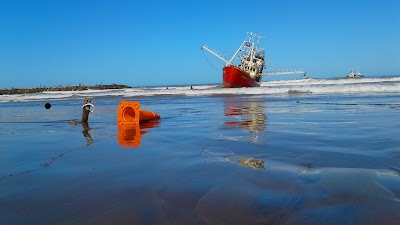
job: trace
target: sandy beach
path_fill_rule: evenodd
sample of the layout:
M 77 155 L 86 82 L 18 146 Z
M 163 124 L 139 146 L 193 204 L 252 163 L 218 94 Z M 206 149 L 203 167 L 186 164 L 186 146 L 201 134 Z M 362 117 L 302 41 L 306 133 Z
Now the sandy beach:
M 55 100 L 0 103 L 0 194 L 0 224 L 400 224 L 400 178 L 399 173 L 400 143 L 398 94 L 318 94 L 254 95 L 240 96 L 236 95 L 182 96 L 177 92 L 172 96 L 165 95 L 141 97 L 93 96 L 92 101 L 98 108 L 90 114 L 88 126 L 68 124 L 68 121 L 81 119 L 83 97 L 77 95 Z M 143 109 L 155 112 L 162 116 L 158 122 L 124 130 L 116 125 L 116 109 L 120 100 L 138 101 Z M 49 102 L 53 105 L 49 110 L 43 106 Z M 96 95 L 88 91 L 86 95 Z
M 0 225 L 400 225 L 400 0 L 372 1 L 178 1 L 148 1 L 2 0 L 0 4 Z

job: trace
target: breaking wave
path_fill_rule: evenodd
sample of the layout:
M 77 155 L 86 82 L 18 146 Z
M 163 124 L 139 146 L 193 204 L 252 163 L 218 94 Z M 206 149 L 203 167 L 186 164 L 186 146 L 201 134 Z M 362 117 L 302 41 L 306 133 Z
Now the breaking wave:
M 263 82 L 260 87 L 250 88 L 244 88 L 228 89 L 222 88 L 220 84 L 202 85 L 194 85 L 147 87 L 138 87 L 114 90 L 98 90 L 76 91 L 44 92 L 40 93 L 17 95 L 1 95 L 0 102 L 20 102 L 39 101 L 54 100 L 77 99 L 81 99 L 85 97 L 140 97 L 163 96 L 202 96 L 225 95 L 271 95 L 294 94 L 365 94 L 400 93 L 400 77 L 377 77 L 375 78 L 369 78 L 347 79 L 343 78 L 337 79 L 319 79 L 311 78 Z

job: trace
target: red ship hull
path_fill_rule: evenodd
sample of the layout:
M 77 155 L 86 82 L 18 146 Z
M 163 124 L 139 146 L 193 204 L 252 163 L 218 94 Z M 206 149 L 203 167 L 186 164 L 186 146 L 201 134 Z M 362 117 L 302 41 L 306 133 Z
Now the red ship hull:
M 223 87 L 227 88 L 231 88 L 252 87 L 256 87 L 260 86 L 260 84 L 254 80 L 246 73 L 236 67 L 232 66 L 227 66 L 223 68 Z

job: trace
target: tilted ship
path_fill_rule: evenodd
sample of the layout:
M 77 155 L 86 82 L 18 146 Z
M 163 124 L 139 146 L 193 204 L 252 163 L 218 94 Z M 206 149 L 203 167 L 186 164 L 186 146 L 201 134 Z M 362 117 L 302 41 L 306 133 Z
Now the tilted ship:
M 252 32 L 249 32 L 247 37 L 244 40 L 233 56 L 228 60 L 215 51 L 211 50 L 210 48 L 205 45 L 201 45 L 201 49 L 206 51 L 212 54 L 226 63 L 223 69 L 223 87 L 228 88 L 253 87 L 257 87 L 261 85 L 263 75 L 272 75 L 293 74 L 297 74 L 301 73 L 305 75 L 305 71 L 296 69 L 292 69 L 285 71 L 279 71 L 263 73 L 265 65 L 265 52 L 263 48 L 259 48 L 258 44 L 262 38 L 261 35 L 257 35 Z M 235 58 L 239 58 L 240 62 L 237 66 L 232 62 Z

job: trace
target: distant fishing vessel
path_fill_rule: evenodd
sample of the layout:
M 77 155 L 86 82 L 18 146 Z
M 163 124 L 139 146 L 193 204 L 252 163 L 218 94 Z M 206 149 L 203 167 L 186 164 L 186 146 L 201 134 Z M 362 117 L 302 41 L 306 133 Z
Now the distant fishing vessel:
M 351 78 L 355 78 L 364 77 L 364 74 L 363 76 L 358 68 L 358 70 L 355 74 L 353 70 L 352 69 L 346 77 Z
M 265 65 L 265 53 L 264 49 L 258 47 L 258 43 L 262 37 L 253 33 L 254 32 L 248 32 L 248 36 L 246 38 L 242 43 L 233 56 L 228 60 L 226 59 L 215 51 L 212 50 L 205 45 L 201 45 L 201 49 L 206 51 L 212 54 L 226 63 L 223 69 L 223 87 L 228 88 L 253 87 L 258 87 L 261 83 L 263 75 L 272 75 L 295 74 L 306 74 L 303 70 L 296 69 L 292 69 L 284 71 L 279 71 L 263 73 Z M 239 65 L 234 65 L 232 61 L 237 57 L 240 61 Z

